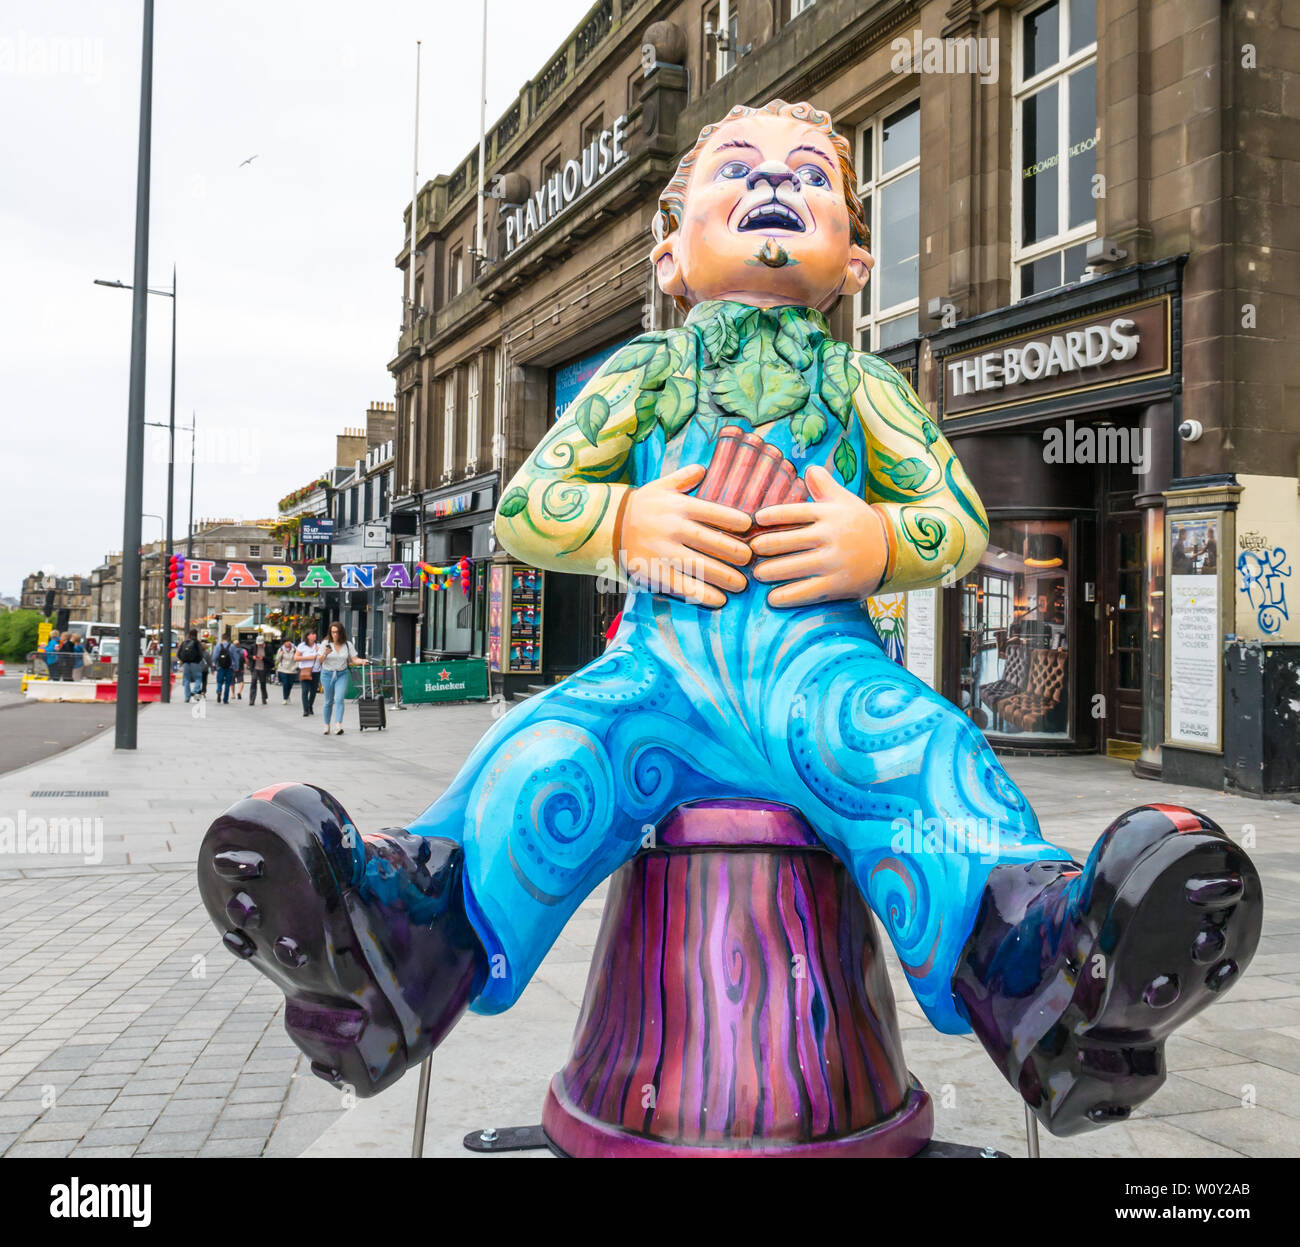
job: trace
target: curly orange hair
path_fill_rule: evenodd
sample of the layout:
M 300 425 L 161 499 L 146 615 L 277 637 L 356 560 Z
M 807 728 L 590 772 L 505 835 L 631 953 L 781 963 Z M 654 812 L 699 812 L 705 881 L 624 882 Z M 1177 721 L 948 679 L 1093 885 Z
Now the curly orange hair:
M 832 127 L 830 115 L 805 102 L 791 104 L 776 98 L 759 109 L 743 105 L 734 106 L 722 121 L 707 125 L 701 130 L 695 143 L 682 157 L 672 178 L 661 193 L 652 229 L 657 242 L 661 240 L 680 226 L 686 196 L 694 166 L 703 147 L 719 127 L 730 121 L 763 113 L 802 120 L 824 133 L 835 149 L 842 177 L 853 242 L 869 248 L 870 231 L 862 203 L 856 191 L 857 179 L 850 142 Z

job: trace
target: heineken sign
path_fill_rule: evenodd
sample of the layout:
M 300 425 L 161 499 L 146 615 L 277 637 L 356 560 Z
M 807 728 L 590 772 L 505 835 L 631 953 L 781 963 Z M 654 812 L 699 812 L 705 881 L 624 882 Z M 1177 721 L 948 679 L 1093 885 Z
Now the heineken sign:
M 579 158 L 571 158 L 522 204 L 516 206 L 505 218 L 505 253 L 509 254 L 558 217 L 628 158 L 624 146 L 627 117 L 621 114 L 613 123 L 612 129 L 602 130 L 581 153 Z
M 475 700 L 488 697 L 487 661 L 482 658 L 464 658 L 428 663 L 407 663 L 400 667 L 402 699 L 406 703 Z

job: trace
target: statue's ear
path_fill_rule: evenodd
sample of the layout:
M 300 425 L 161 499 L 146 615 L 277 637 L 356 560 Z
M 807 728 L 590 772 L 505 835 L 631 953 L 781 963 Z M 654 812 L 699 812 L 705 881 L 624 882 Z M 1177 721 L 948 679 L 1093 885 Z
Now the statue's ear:
M 654 247 L 650 257 L 655 269 L 657 281 L 664 294 L 680 299 L 685 293 L 686 289 L 676 254 L 676 249 L 679 239 L 678 232 L 674 230 Z
M 875 262 L 871 254 L 861 245 L 855 243 L 851 245 L 846 271 L 845 280 L 840 294 L 849 295 L 858 293 L 866 286 L 870 271 L 874 266 Z

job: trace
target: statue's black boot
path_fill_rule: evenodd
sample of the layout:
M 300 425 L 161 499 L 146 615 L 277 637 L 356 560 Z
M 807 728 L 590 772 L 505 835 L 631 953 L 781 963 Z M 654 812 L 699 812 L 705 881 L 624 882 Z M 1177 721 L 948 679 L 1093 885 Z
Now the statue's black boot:
M 990 874 L 976 922 L 953 977 L 954 994 L 983 1045 L 1042 1122 L 1055 1135 L 1068 1135 L 1123 1119 L 1161 1086 L 1165 1077 L 1164 1044 L 1170 1032 L 1225 992 L 1247 967 L 1258 945 L 1262 916 L 1260 876 L 1248 857 L 1209 818 L 1177 806 L 1151 805 L 1128 811 L 1105 830 L 1082 869 L 1070 861 L 997 866 Z
M 388 1086 L 437 1046 L 481 989 L 486 976 L 486 955 L 464 912 L 461 847 L 450 840 L 420 837 L 398 829 L 361 836 L 337 801 L 314 785 L 288 784 L 265 789 L 231 807 L 210 826 L 197 861 L 200 895 L 227 948 L 269 977 L 286 995 L 285 1028 L 320 1077 L 369 1097 Z

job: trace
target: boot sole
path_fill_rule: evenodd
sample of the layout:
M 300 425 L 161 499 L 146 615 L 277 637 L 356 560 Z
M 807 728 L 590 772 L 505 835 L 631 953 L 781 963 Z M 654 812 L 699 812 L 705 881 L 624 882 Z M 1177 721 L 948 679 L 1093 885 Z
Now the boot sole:
M 1069 969 L 1075 983 L 1070 1005 L 1020 1068 L 1019 1090 L 1055 1135 L 1066 1136 L 1129 1118 L 1133 1108 L 1153 1095 L 1165 1081 L 1164 1041 L 1179 1026 L 1228 991 L 1255 955 L 1262 923 L 1262 891 L 1259 876 L 1249 857 L 1223 834 L 1199 826 L 1161 839 L 1128 870 L 1085 960 Z
M 312 1062 L 312 1072 L 337 1086 L 351 1086 L 361 1098 L 373 1095 L 395 1082 L 408 1068 L 406 1039 L 398 1007 L 383 985 L 392 977 L 358 894 L 338 879 L 315 829 L 299 813 L 271 801 L 248 798 L 212 823 L 199 853 L 198 884 L 203 904 L 231 953 L 249 962 L 276 984 L 286 996 L 285 1029 Z

